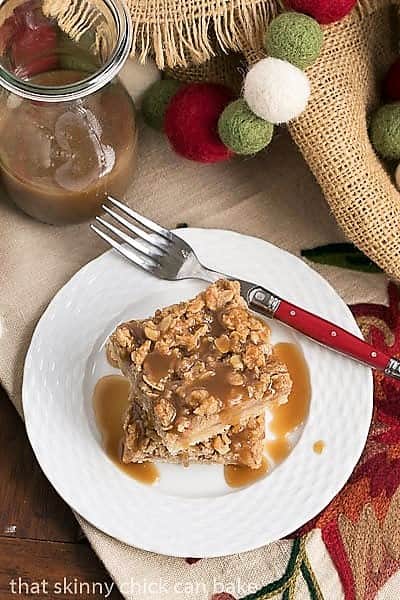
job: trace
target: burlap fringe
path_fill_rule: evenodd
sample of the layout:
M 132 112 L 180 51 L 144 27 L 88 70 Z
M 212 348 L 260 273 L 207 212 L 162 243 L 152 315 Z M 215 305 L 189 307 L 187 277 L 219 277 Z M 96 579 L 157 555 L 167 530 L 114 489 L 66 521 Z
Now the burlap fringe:
M 237 0 L 224 1 L 217 4 L 203 0 L 175 3 L 168 8 L 168 3 L 163 2 L 157 3 L 131 0 L 127 3 L 131 11 L 134 26 L 132 51 L 141 63 L 150 55 L 154 57 L 159 68 L 172 67 L 185 67 L 191 64 L 200 64 L 221 53 L 241 51 L 243 35 L 252 44 L 257 45 L 261 43 L 260 32 L 264 31 L 271 18 L 277 14 L 278 2 L 274 0 L 261 1 Z
M 242 52 L 248 55 L 253 53 L 253 60 L 260 56 L 266 28 L 271 19 L 284 9 L 284 0 L 128 0 L 128 6 L 132 17 L 133 27 L 133 39 L 132 52 L 140 62 L 145 62 L 149 55 L 155 59 L 160 69 L 199 65 L 223 53 Z M 112 50 L 109 46 L 106 31 L 101 31 L 102 26 L 100 17 L 103 13 L 99 0 L 44 0 L 43 9 L 45 14 L 56 19 L 61 29 L 67 33 L 72 39 L 79 40 L 83 34 L 91 28 L 97 29 L 98 41 L 96 50 L 97 54 L 102 44 L 102 54 L 108 56 Z M 374 11 L 389 0 L 359 0 L 357 10 L 361 17 Z
M 271 19 L 283 9 L 283 0 L 221 0 L 217 3 L 206 0 L 179 1 L 173 0 L 128 0 L 128 5 L 132 15 L 134 30 L 132 53 L 143 63 L 149 55 L 154 57 L 160 69 L 178 67 L 186 67 L 191 64 L 200 64 L 221 53 L 242 52 L 244 48 L 251 49 L 258 55 L 266 28 Z M 357 9 L 360 16 L 366 16 L 387 0 L 359 0 Z

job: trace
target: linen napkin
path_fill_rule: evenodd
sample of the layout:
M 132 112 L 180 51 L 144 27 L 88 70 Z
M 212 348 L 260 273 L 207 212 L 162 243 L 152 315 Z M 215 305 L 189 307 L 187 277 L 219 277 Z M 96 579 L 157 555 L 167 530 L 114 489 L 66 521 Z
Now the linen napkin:
M 216 165 L 206 166 L 183 160 L 170 150 L 163 136 L 142 126 L 140 134 L 139 161 L 135 182 L 127 196 L 128 202 L 140 212 L 171 228 L 182 222 L 190 226 L 225 228 L 260 237 L 298 255 L 301 250 L 344 239 L 330 214 L 317 185 L 302 158 L 286 133 L 276 136 L 268 151 L 249 159 L 237 159 Z M 321 598 L 337 600 L 345 596 L 346 577 L 332 552 L 328 552 L 326 538 L 321 533 L 321 528 L 313 529 L 296 540 L 283 540 L 251 552 L 222 558 L 193 561 L 157 555 L 124 545 L 96 529 L 77 515 L 83 530 L 125 598 L 132 600 L 187 600 L 225 600 L 241 598 Z M 4 196 L 0 202 L 0 380 L 21 415 L 21 388 L 24 359 L 34 327 L 51 298 L 80 267 L 105 250 L 105 245 L 90 232 L 87 224 L 67 227 L 52 227 L 34 221 L 19 211 Z M 324 275 L 348 303 L 385 303 L 387 279 L 381 274 L 358 273 L 318 264 L 315 268 Z M 381 586 L 380 598 L 395 598 L 400 582 L 393 568 Z M 357 578 L 350 568 L 353 584 Z

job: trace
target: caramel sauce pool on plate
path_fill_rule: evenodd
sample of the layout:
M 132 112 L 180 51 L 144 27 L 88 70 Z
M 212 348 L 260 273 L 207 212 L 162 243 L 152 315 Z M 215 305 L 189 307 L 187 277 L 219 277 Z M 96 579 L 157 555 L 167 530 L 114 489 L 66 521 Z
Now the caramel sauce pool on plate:
M 308 415 L 311 396 L 311 385 L 309 372 L 307 364 L 301 350 L 297 345 L 289 343 L 278 343 L 275 347 L 275 354 L 280 361 L 286 364 L 292 381 L 292 389 L 287 403 L 279 405 L 278 404 L 271 406 L 272 418 L 270 425 L 271 432 L 280 440 L 296 428 L 303 424 Z
M 154 483 L 158 480 L 159 476 L 158 470 L 154 464 L 149 462 L 145 463 L 131 463 L 127 464 L 123 463 L 121 459 L 123 435 L 123 425 L 126 411 L 128 407 L 129 383 L 125 377 L 118 375 L 110 375 L 101 378 L 97 383 L 94 392 L 93 399 L 93 403 L 97 426 L 101 434 L 103 446 L 105 451 L 111 460 L 124 472 L 139 482 L 150 485 Z
M 273 348 L 278 359 L 286 364 L 292 380 L 292 389 L 287 403 L 282 405 L 274 404 L 270 407 L 272 418 L 269 426 L 271 431 L 276 437 L 272 440 L 266 440 L 265 445 L 269 457 L 278 465 L 290 454 L 292 447 L 288 438 L 288 434 L 304 423 L 308 415 L 311 396 L 311 385 L 308 367 L 302 352 L 297 345 L 289 343 L 279 343 Z M 225 466 L 224 473 L 227 484 L 232 487 L 241 487 L 253 483 L 266 475 L 269 470 L 269 463 L 264 459 L 262 466 L 257 470 L 233 465 Z M 318 451 L 314 444 L 314 451 Z
M 236 488 L 246 486 L 257 481 L 266 475 L 269 470 L 269 464 L 266 458 L 264 457 L 261 467 L 258 469 L 252 469 L 246 466 L 234 465 L 226 465 L 224 468 L 224 475 L 226 483 L 231 487 Z
M 288 440 L 284 437 L 271 440 L 267 440 L 265 443 L 265 447 L 269 455 L 273 460 L 275 464 L 281 463 L 290 453 L 292 448 Z

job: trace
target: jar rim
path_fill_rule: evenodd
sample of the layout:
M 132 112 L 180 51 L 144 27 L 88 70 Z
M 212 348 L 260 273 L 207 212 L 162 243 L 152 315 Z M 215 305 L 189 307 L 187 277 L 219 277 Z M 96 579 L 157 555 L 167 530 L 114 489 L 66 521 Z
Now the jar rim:
M 76 82 L 62 86 L 43 86 L 18 78 L 0 64 L 0 86 L 19 97 L 42 102 L 63 102 L 76 100 L 94 93 L 109 83 L 119 72 L 130 53 L 132 44 L 132 22 L 128 8 L 123 0 L 103 0 L 112 14 L 117 28 L 118 40 L 112 54 L 104 64 L 92 74 L 85 78 Z

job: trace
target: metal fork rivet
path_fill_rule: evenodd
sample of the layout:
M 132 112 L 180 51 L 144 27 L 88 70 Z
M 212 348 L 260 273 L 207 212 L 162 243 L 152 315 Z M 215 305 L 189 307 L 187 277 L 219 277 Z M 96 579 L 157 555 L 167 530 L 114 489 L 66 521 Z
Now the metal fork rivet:
M 374 350 L 372 353 L 371 351 L 371 356 L 372 358 L 376 358 L 377 356 L 377 354 Z
M 337 336 L 337 332 L 336 331 L 332 331 L 331 334 L 332 337 L 336 337 Z
M 290 313 L 291 316 L 295 316 L 296 314 L 297 313 L 293 310 L 291 310 Z

